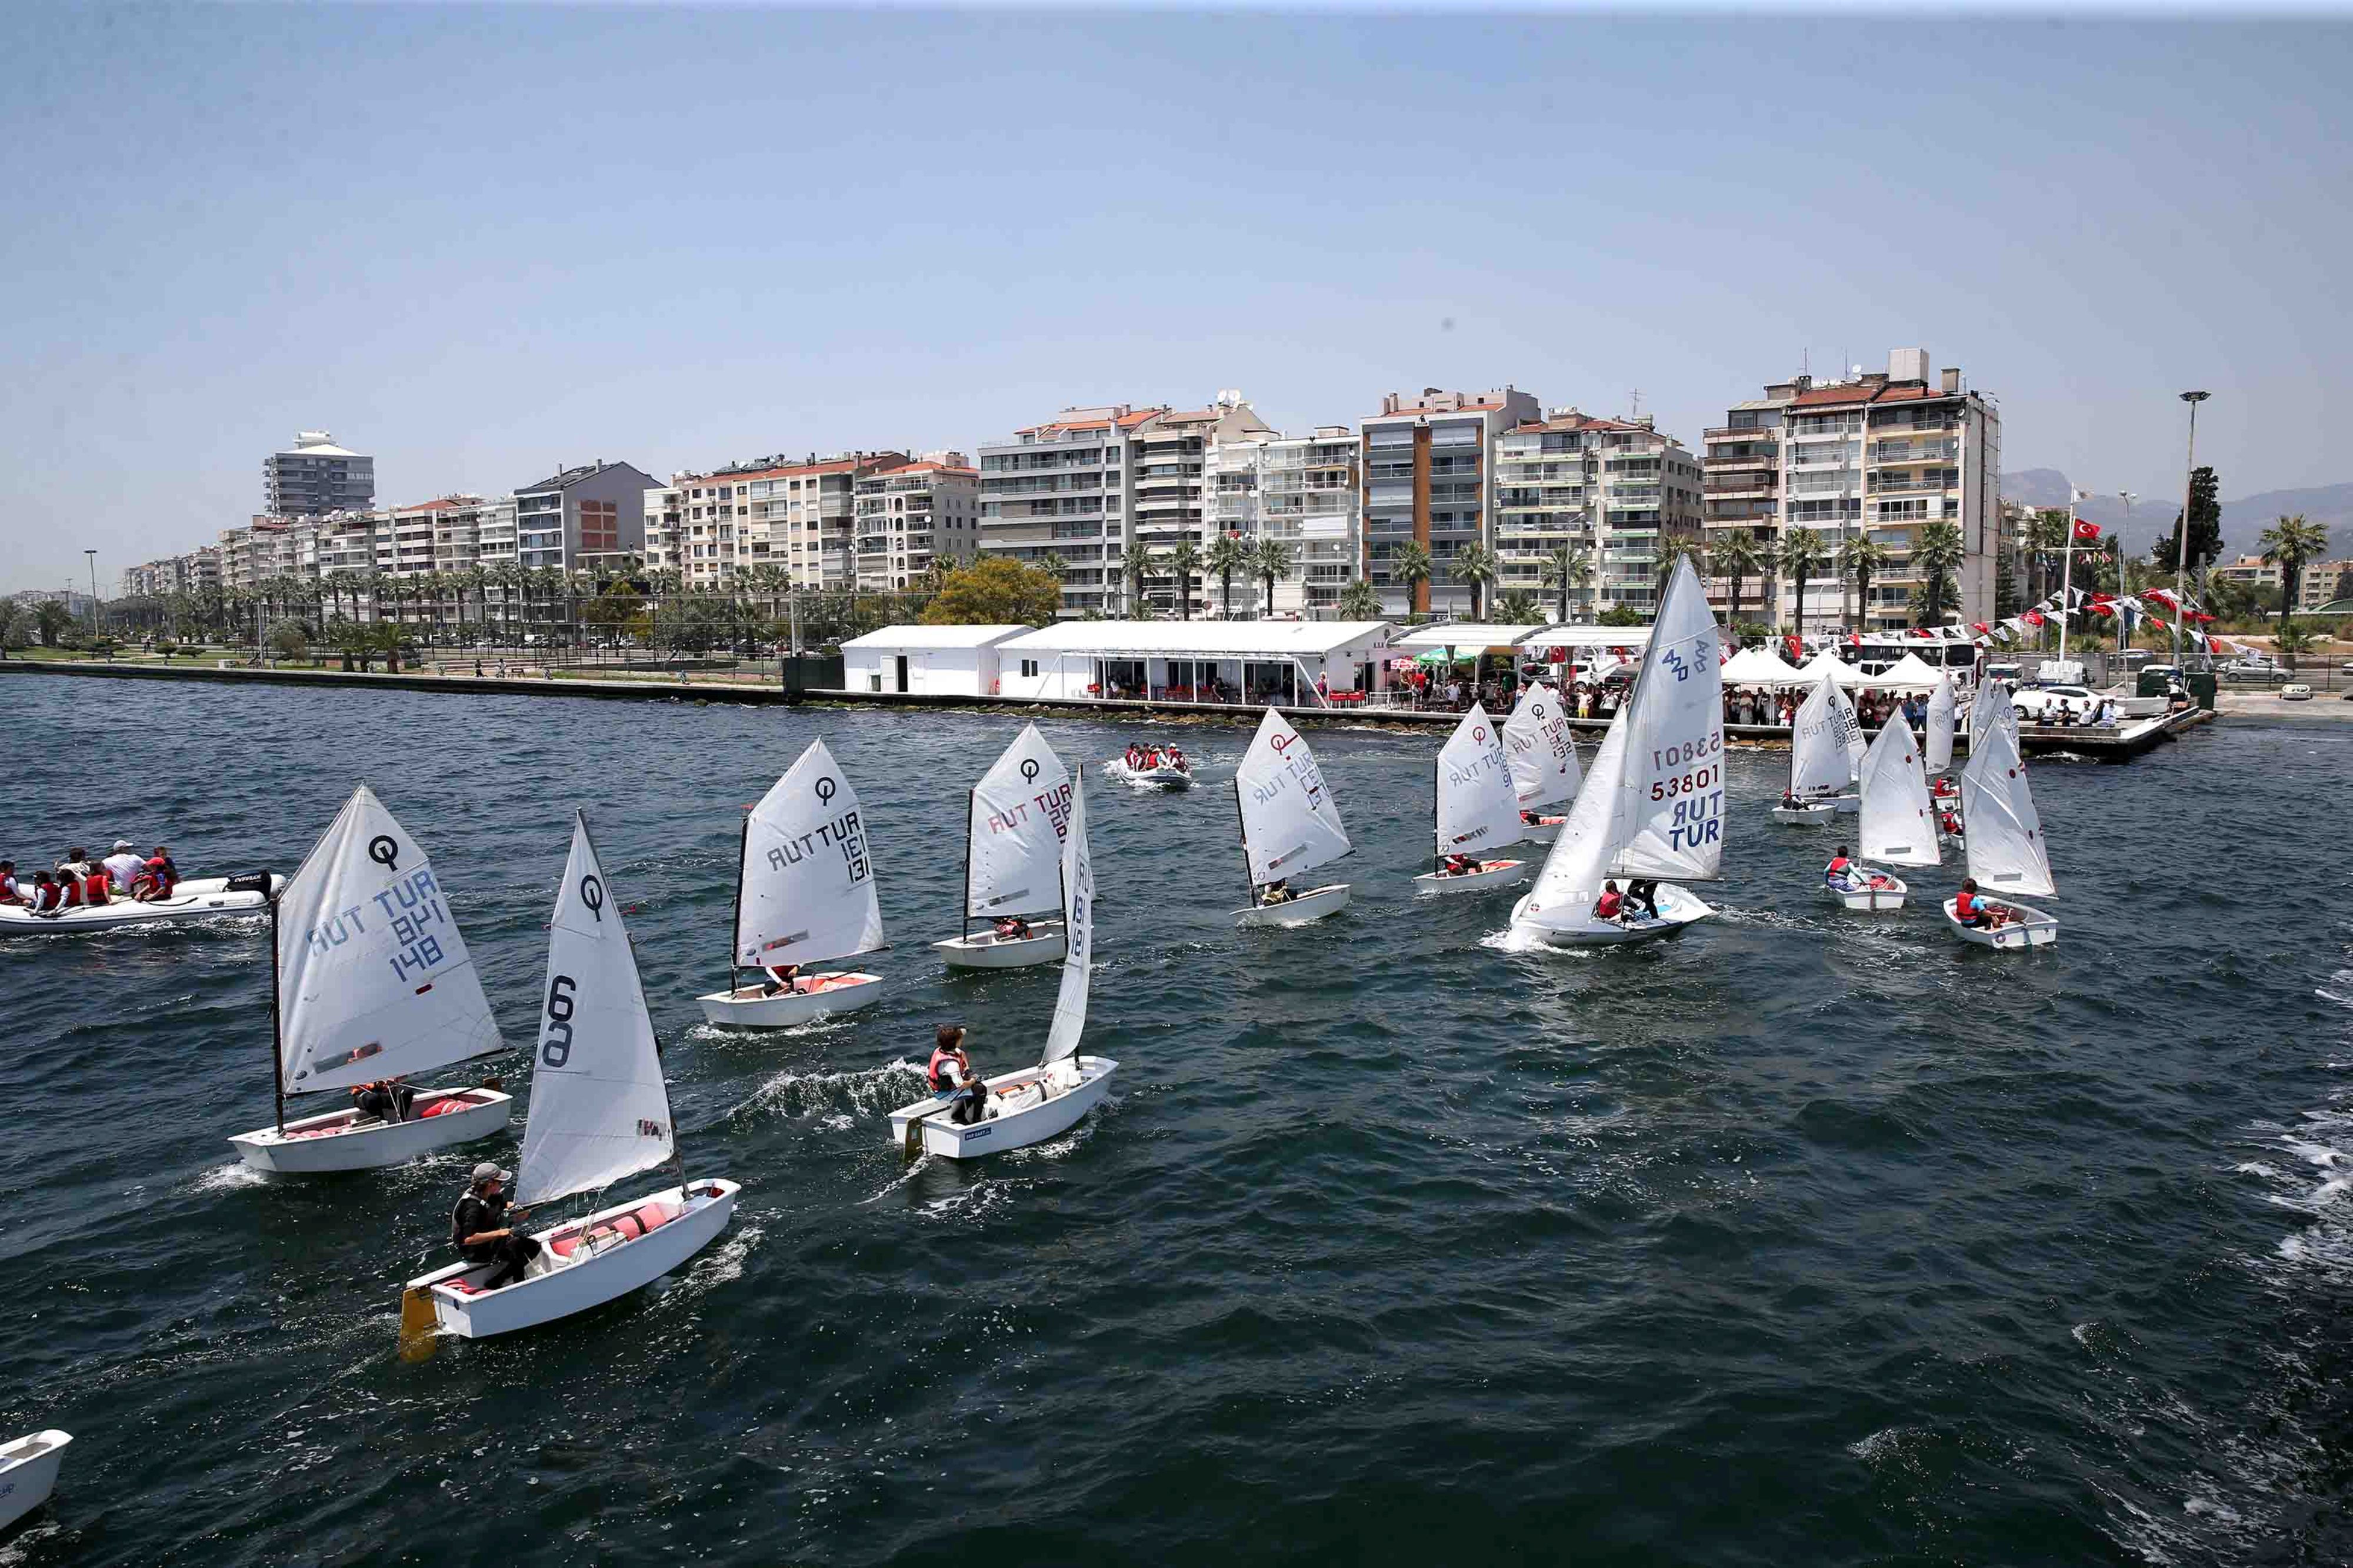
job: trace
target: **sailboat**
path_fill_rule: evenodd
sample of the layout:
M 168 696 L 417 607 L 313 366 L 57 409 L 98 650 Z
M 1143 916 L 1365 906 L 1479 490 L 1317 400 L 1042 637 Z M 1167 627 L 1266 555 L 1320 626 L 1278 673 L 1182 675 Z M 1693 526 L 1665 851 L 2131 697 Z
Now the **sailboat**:
M 883 934 L 865 823 L 855 792 L 822 740 L 814 741 L 748 815 L 743 827 L 730 957 L 730 989 L 698 998 L 707 1022 L 740 1027 L 782 1027 L 867 1005 L 881 996 L 881 976 L 859 972 L 799 974 L 788 988 L 765 983 L 737 985 L 740 970 L 823 962 L 868 952 L 883 945 Z
M 1435 764 L 1433 869 L 1415 877 L 1417 892 L 1451 893 L 1511 885 L 1525 879 L 1527 862 L 1519 858 L 1482 859 L 1478 868 L 1450 873 L 1445 868 L 1449 856 L 1478 857 L 1517 842 L 1524 833 L 1504 740 L 1482 704 L 1474 702 L 1440 752 Z
M 1523 840 L 1534 843 L 1552 843 L 1565 819 L 1558 814 L 1546 815 L 1546 807 L 1572 801 L 1582 781 L 1567 710 L 1559 692 L 1549 682 L 1540 680 L 1525 689 L 1504 726 L 1504 737 L 1521 816 Z
M 1844 793 L 1854 779 L 1864 748 L 1859 719 L 1851 700 L 1831 674 L 1826 671 L 1798 710 L 1794 719 L 1790 778 L 1784 802 L 1772 807 L 1773 817 L 1783 822 L 1825 826 L 1835 813 L 1856 809 L 1857 798 Z
M 70 1434 L 52 1427 L 0 1445 L 0 1531 L 5 1531 L 49 1500 L 66 1451 L 74 1440 Z
M 271 901 L 274 1124 L 228 1139 L 248 1167 L 285 1174 L 377 1169 L 497 1132 L 508 1124 L 512 1100 L 497 1084 L 420 1090 L 400 1121 L 363 1115 L 354 1106 L 287 1121 L 288 1098 L 343 1091 L 369 1082 L 427 1072 L 506 1048 L 473 963 L 428 858 L 364 784 L 349 797 L 280 895 Z
M 2054 916 L 2001 895 L 2051 896 L 2056 894 L 2045 845 L 2012 724 L 1993 720 L 1982 733 L 1972 732 L 1969 755 L 1960 778 L 1968 829 L 1965 839 L 1967 868 L 1984 899 L 2002 919 L 1990 928 L 1971 927 L 1957 918 L 1954 900 L 1944 904 L 1947 923 L 1963 942 L 2003 950 L 2056 943 L 2059 925 Z
M 1119 1064 L 1113 1059 L 1078 1054 L 1090 1000 L 1095 894 L 1082 778 L 1073 784 L 1060 858 L 1061 900 L 1067 941 L 1060 985 L 1045 1047 L 1038 1065 L 988 1079 L 988 1112 L 985 1120 L 967 1125 L 950 1121 L 951 1102 L 932 1096 L 891 1113 L 891 1140 L 911 1154 L 924 1151 L 950 1159 L 965 1159 L 1029 1145 L 1058 1134 L 1073 1125 L 1104 1097 Z
M 1513 910 L 1513 929 L 1560 947 L 1618 945 L 1666 938 L 1715 912 L 1697 895 L 1661 879 L 1654 889 L 1655 913 L 1605 921 L 1593 912 L 1608 879 L 1712 879 L 1719 873 L 1725 821 L 1724 740 L 1717 628 L 1690 560 L 1678 557 L 1631 694 L 1614 719 L 1533 889 Z
M 1824 879 L 1824 891 L 1851 910 L 1885 911 L 1902 909 L 1907 889 L 1903 880 L 1872 865 L 1937 866 L 1941 859 L 1921 753 L 1907 725 L 1898 717 L 1884 725 L 1866 753 L 1862 769 L 1857 861 L 1842 879 Z
M 993 928 L 974 934 L 970 923 L 1060 909 L 1060 861 L 1072 785 L 1063 764 L 1032 722 L 1013 742 L 969 794 L 962 934 L 933 944 L 952 969 L 1005 969 L 1056 962 L 1065 955 L 1065 942 L 1060 921 L 1043 918 L 1029 921 L 1028 936 L 1000 937 Z
M 1237 773 L 1235 787 L 1252 907 L 1234 912 L 1238 926 L 1303 924 L 1337 911 L 1348 902 L 1349 884 L 1335 883 L 1303 892 L 1289 890 L 1289 880 L 1348 854 L 1353 848 L 1314 756 L 1302 736 L 1274 708 L 1270 707 Z
M 1957 716 L 1957 693 L 1948 672 L 1942 675 L 1927 703 L 1925 747 L 1925 772 L 1929 775 L 1932 801 L 1938 808 L 1938 834 L 1944 834 L 1942 811 L 1954 811 L 1953 820 L 1957 824 L 1957 783 L 1944 776 L 1952 767 Z
M 403 1342 L 438 1332 L 477 1339 L 530 1328 L 603 1304 L 674 1270 L 720 1235 L 734 1211 L 740 1185 L 728 1180 L 685 1180 L 656 1039 L 629 938 L 611 897 L 584 817 L 575 811 L 575 832 L 551 923 L 548 968 L 528 1117 L 513 1198 L 520 1209 L 543 1205 L 675 1163 L 680 1184 L 533 1234 L 541 1251 L 524 1278 L 492 1289 L 481 1289 L 498 1264 L 459 1262 L 408 1282 L 403 1300 Z

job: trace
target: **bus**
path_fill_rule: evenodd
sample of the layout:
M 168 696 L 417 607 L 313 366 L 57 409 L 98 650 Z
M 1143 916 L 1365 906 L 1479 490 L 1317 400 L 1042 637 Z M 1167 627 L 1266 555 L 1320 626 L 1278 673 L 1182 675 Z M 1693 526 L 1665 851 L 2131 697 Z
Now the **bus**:
M 1899 634 L 1863 634 L 1859 642 L 1842 641 L 1837 645 L 1838 657 L 1844 662 L 1857 666 L 1864 674 L 1880 675 L 1902 660 L 1906 653 L 1914 654 L 1923 662 L 1949 672 L 1957 683 L 1965 684 L 1975 679 L 1983 651 L 1972 642 L 1914 637 Z

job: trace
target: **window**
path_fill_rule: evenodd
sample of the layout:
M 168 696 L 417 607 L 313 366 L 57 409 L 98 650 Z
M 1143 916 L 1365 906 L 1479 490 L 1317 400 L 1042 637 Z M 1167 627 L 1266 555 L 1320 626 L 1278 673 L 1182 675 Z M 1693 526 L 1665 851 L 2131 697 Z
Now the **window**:
M 1039 660 L 1024 658 L 1019 661 L 1019 675 L 1025 679 L 1034 679 L 1039 675 Z

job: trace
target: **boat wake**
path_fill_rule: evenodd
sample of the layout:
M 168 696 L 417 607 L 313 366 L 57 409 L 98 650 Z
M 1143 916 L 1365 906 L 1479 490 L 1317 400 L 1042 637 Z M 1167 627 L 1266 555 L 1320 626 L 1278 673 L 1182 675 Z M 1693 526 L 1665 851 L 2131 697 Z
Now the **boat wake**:
M 727 1111 L 725 1120 L 737 1122 L 778 1117 L 795 1120 L 818 1117 L 835 1131 L 848 1128 L 860 1116 L 883 1116 L 923 1093 L 923 1069 L 911 1060 L 900 1059 L 871 1068 L 812 1073 L 781 1072 L 765 1082 L 742 1103 Z
M 1516 954 L 1550 954 L 1556 952 L 1567 955 L 1590 956 L 1602 951 L 1599 949 L 1552 949 L 1534 931 L 1515 926 L 1508 926 L 1501 931 L 1489 933 L 1479 940 L 1479 945 L 1486 950 Z
M 214 1193 L 261 1186 L 267 1184 L 267 1174 L 238 1161 L 206 1171 L 193 1182 L 192 1190 L 202 1193 Z

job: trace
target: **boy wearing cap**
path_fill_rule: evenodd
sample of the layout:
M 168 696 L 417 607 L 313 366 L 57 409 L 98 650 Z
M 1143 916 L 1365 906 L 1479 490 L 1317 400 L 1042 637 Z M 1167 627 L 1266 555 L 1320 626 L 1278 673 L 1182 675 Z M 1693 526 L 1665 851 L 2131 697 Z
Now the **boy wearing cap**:
M 540 1244 L 527 1236 L 519 1236 L 508 1226 L 510 1199 L 505 1189 L 512 1174 L 485 1161 L 475 1167 L 468 1191 L 459 1199 L 452 1212 L 452 1240 L 469 1264 L 497 1263 L 500 1267 L 482 1283 L 483 1289 L 494 1289 L 523 1278 L 530 1262 L 540 1253 Z

